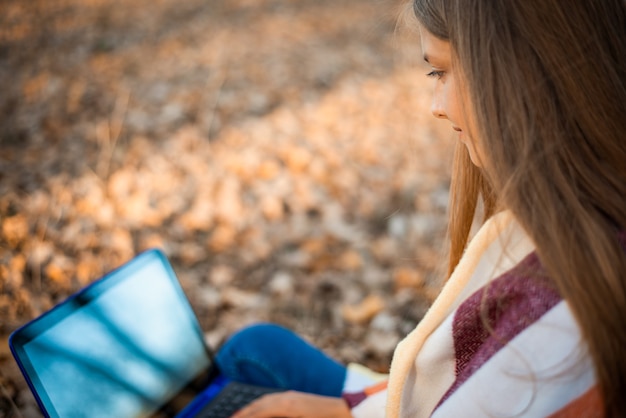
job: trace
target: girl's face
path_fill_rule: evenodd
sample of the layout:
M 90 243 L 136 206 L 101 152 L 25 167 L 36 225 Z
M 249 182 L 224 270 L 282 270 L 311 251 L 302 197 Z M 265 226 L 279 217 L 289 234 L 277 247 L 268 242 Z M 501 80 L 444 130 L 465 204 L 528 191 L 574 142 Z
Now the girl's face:
M 432 69 L 427 75 L 433 78 L 435 82 L 431 111 L 435 117 L 448 120 L 458 135 L 459 140 L 464 143 L 468 150 L 471 160 L 476 166 L 481 167 L 480 161 L 481 157 L 475 139 L 470 137 L 470 132 L 475 132 L 471 116 L 470 104 L 465 86 L 459 83 L 460 74 L 456 74 L 453 65 L 450 44 L 436 37 L 424 29 L 420 27 L 420 35 L 424 59 Z

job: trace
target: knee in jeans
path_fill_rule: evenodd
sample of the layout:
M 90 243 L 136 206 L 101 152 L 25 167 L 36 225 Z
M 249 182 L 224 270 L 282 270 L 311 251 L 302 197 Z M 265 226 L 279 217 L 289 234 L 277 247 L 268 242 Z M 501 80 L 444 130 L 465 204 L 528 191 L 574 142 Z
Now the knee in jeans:
M 249 348 L 263 342 L 267 343 L 270 339 L 276 338 L 277 334 L 288 332 L 286 329 L 278 325 L 269 323 L 257 323 L 243 328 L 235 333 L 225 342 L 220 351 L 225 350 L 227 351 L 243 347 Z

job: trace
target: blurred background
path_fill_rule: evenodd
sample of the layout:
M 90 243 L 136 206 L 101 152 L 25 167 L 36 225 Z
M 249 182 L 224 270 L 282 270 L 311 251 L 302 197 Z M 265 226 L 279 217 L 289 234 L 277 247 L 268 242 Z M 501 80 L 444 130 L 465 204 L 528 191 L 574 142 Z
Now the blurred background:
M 0 15 L 0 416 L 39 416 L 36 405 L 8 351 L 7 338 L 13 330 L 143 250 L 156 246 L 167 252 L 212 345 L 217 346 L 232 332 L 252 322 L 273 321 L 293 329 L 342 362 L 357 362 L 386 373 L 395 344 L 417 324 L 440 287 L 452 141 L 447 126 L 429 115 L 431 83 L 426 79 L 414 21 L 402 17 L 402 0 L 1 0 Z

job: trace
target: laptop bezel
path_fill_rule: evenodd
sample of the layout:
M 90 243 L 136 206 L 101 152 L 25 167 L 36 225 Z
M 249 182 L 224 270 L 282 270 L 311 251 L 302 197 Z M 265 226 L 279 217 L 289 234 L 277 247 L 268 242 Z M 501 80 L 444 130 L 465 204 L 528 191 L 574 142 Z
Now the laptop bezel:
M 29 343 L 48 329 L 61 321 L 79 309 L 105 294 L 108 290 L 113 288 L 132 273 L 139 270 L 147 263 L 157 258 L 163 266 L 179 297 L 193 319 L 192 324 L 200 339 L 209 362 L 209 370 L 199 370 L 197 375 L 192 381 L 204 374 L 208 383 L 219 373 L 212 350 L 207 345 L 196 314 L 171 264 L 163 251 L 157 248 L 152 248 L 141 253 L 65 299 L 46 312 L 28 322 L 9 335 L 9 348 L 41 411 L 47 417 L 54 417 L 58 416 L 42 382 L 33 367 L 27 354 L 24 349 L 25 344 Z M 167 402 L 160 406 L 163 408 Z

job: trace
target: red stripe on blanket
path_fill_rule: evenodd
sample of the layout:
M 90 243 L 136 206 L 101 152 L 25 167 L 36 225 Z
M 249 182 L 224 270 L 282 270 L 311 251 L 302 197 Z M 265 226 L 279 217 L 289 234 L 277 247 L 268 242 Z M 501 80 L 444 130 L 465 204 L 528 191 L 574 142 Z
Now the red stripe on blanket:
M 352 393 L 343 392 L 342 397 L 345 401 L 350 409 L 354 408 L 367 398 L 373 395 L 382 391 L 386 390 L 388 382 L 386 380 L 368 387 L 366 387 L 363 391 Z
M 453 334 L 456 362 L 455 373 L 457 378 L 439 403 L 440 405 L 449 397 L 474 373 L 504 346 L 509 341 L 536 321 L 559 302 L 562 298 L 549 280 L 537 256 L 533 252 L 516 266 L 476 292 L 460 305 L 455 314 L 453 321 Z
M 597 386 L 594 386 L 585 393 L 571 402 L 563 408 L 548 417 L 549 418 L 601 418 L 605 416 L 603 399 Z

